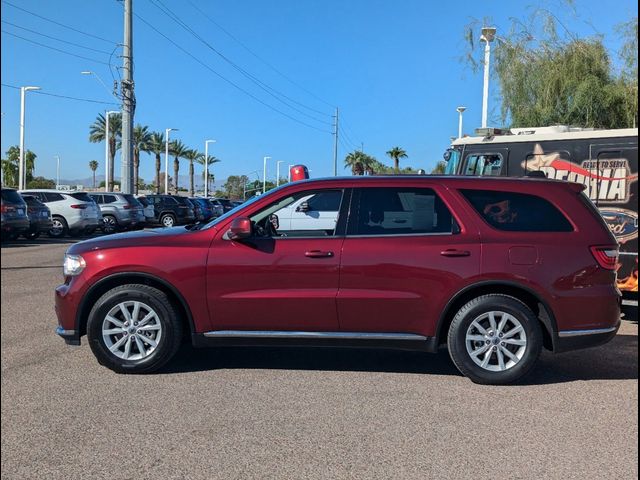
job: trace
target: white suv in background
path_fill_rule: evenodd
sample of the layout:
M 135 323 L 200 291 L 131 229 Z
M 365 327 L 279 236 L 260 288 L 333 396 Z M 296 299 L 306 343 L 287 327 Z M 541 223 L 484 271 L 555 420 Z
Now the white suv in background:
M 300 231 L 308 230 L 313 231 L 320 229 L 328 231 L 335 231 L 342 195 L 342 191 L 331 191 L 321 192 L 303 197 L 284 208 L 275 212 L 279 220 L 279 231 L 287 231 L 291 230 Z
M 41 189 L 29 189 L 20 191 L 20 193 L 28 194 L 34 196 L 47 205 L 51 212 L 53 223 L 53 227 L 48 233 L 50 237 L 57 238 L 63 237 L 67 234 L 74 236 L 93 233 L 97 228 L 102 227 L 102 215 L 99 207 L 86 192 L 67 192 L 55 190 Z

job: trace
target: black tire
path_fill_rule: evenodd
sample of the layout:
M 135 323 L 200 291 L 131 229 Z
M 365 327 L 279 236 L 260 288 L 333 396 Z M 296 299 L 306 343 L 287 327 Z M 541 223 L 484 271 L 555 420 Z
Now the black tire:
M 48 232 L 48 236 L 52 238 L 61 238 L 68 234 L 68 225 L 66 221 L 63 217 L 59 216 L 53 216 L 53 226 Z
M 163 214 L 160 219 L 160 224 L 164 227 L 170 228 L 176 225 L 176 219 L 174 215 L 172 214 Z
M 26 232 L 23 234 L 24 238 L 30 240 L 34 240 L 40 237 L 40 233 L 39 231 L 35 232 L 31 231 L 30 232 Z
M 543 337 L 540 322 L 532 311 L 522 302 L 514 297 L 498 294 L 489 294 L 475 298 L 463 306 L 456 314 L 449 329 L 447 341 L 450 355 L 453 362 L 461 373 L 471 379 L 474 383 L 483 384 L 499 385 L 512 383 L 522 378 L 533 369 L 540 355 Z M 526 344 L 518 362 L 503 371 L 491 371 L 475 363 L 467 349 L 466 335 L 474 320 L 481 318 L 491 312 L 503 312 L 515 318 L 521 325 L 526 336 Z M 505 350 L 499 346 L 505 344 L 495 337 L 489 331 L 485 338 L 488 349 L 495 352 L 487 354 L 492 362 L 497 362 L 497 349 L 501 349 L 500 354 Z M 481 341 L 477 349 L 481 350 L 483 346 Z M 506 345 L 507 348 L 519 348 Z M 505 340 L 510 332 L 506 332 Z M 494 341 L 498 343 L 488 343 Z
M 108 234 L 112 234 L 118 232 L 118 224 L 117 220 L 114 216 L 110 215 L 103 215 L 103 224 L 102 229 L 103 233 Z
M 182 342 L 182 323 L 175 308 L 163 292 L 150 286 L 138 284 L 129 284 L 113 288 L 97 300 L 89 315 L 87 327 L 87 335 L 90 347 L 100 364 L 118 373 L 127 373 L 142 374 L 156 371 L 166 364 L 177 352 Z M 154 350 L 144 358 L 135 360 L 124 359 L 117 356 L 108 349 L 102 334 L 103 322 L 108 312 L 119 304 L 128 301 L 136 301 L 144 303 L 153 309 L 157 315 L 161 328 L 161 336 Z

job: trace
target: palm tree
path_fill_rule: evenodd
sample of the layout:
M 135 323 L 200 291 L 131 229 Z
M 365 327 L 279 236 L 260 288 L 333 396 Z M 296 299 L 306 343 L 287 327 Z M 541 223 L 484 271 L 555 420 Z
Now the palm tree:
M 149 131 L 147 126 L 143 126 L 139 124 L 135 126 L 133 133 L 133 152 L 134 174 L 134 193 L 138 193 L 139 172 L 140 158 L 140 153 L 143 152 L 149 153 L 151 151 L 149 144 L 152 135 Z
M 208 168 L 209 176 L 208 174 L 209 179 L 205 179 L 205 172 L 203 169 L 203 179 L 207 184 L 207 190 L 210 191 L 210 184 L 215 178 L 210 168 Z M 215 157 L 216 156 L 209 155 L 207 159 L 207 167 L 215 163 L 219 163 L 221 160 Z M 204 155 L 202 155 L 196 159 L 196 162 L 204 166 L 205 164 L 205 160 Z
M 122 124 L 121 113 L 111 114 L 109 118 L 109 136 L 108 140 L 109 146 L 108 150 L 110 161 L 109 169 L 110 185 L 106 186 L 109 191 L 113 191 L 114 171 L 114 162 L 115 154 L 118 148 L 118 141 L 121 137 L 122 129 Z M 96 118 L 96 120 L 90 127 L 89 141 L 93 143 L 99 143 L 105 140 L 106 132 L 106 126 L 105 117 L 103 114 L 99 114 Z
M 19 172 L 19 163 L 20 151 L 19 146 L 16 145 L 9 148 L 6 152 L 6 159 L 2 160 L 3 185 L 18 186 L 19 184 L 18 180 Z M 33 175 L 35 168 L 35 162 L 37 155 L 29 149 L 25 153 L 25 166 L 26 170 L 25 175 L 27 184 L 33 179 Z
M 156 190 L 156 194 L 160 194 L 160 187 L 161 181 L 160 177 L 161 167 L 161 155 L 165 150 L 165 145 L 164 134 L 160 132 L 154 132 L 150 134 L 150 137 L 147 143 L 148 152 L 155 153 L 155 169 L 156 173 L 155 178 Z
M 179 159 L 182 158 L 186 158 L 186 154 L 189 150 L 187 146 L 183 144 L 180 140 L 175 140 L 170 143 L 169 149 L 170 153 L 174 156 L 174 177 L 175 181 L 174 188 L 175 194 L 178 194 L 179 186 L 179 166 L 180 168 Z
M 93 180 L 93 190 L 97 189 L 96 188 L 96 171 L 98 168 L 99 164 L 96 160 L 92 160 L 89 162 L 89 166 L 92 172 Z
M 190 180 L 189 187 L 189 195 L 193 197 L 194 195 L 194 163 L 199 157 L 203 155 L 203 154 L 199 152 L 195 149 L 191 149 L 186 152 L 184 157 L 189 161 L 189 182 Z
M 396 174 L 400 173 L 399 162 L 401 158 L 407 158 L 408 156 L 405 150 L 399 147 L 394 147 L 385 153 L 394 161 L 394 171 Z
M 365 171 L 370 169 L 374 163 L 375 159 L 361 151 L 356 150 L 356 151 L 349 153 L 345 158 L 345 166 L 350 167 L 353 175 L 363 175 Z

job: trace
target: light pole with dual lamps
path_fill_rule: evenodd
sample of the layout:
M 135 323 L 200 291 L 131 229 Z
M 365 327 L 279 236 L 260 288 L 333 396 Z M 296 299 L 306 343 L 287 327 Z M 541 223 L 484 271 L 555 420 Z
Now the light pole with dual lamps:
M 165 131 L 165 179 L 164 192 L 166 196 L 169 192 L 169 176 L 168 172 L 169 164 L 169 133 L 172 131 L 179 131 L 175 128 L 166 128 Z M 177 183 L 177 178 L 176 181 Z
M 487 125 L 488 107 L 489 83 L 490 48 L 490 43 L 495 39 L 496 29 L 495 27 L 484 27 L 482 30 L 482 34 L 479 41 L 485 41 L 484 58 L 484 76 L 483 93 L 482 118 L 481 127 L 486 129 Z
M 209 143 L 216 143 L 216 140 L 206 140 L 205 143 L 205 153 L 204 162 L 205 172 L 204 179 L 205 183 L 204 190 L 204 197 L 207 198 L 208 196 L 208 190 L 209 174 L 208 163 L 209 159 L 208 152 L 208 147 Z
M 32 86 L 20 87 L 21 93 L 21 102 L 20 125 L 20 141 L 19 164 L 19 177 L 18 188 L 22 190 L 26 188 L 26 176 L 25 153 L 24 143 L 25 131 L 25 95 L 27 91 L 40 90 L 42 87 Z

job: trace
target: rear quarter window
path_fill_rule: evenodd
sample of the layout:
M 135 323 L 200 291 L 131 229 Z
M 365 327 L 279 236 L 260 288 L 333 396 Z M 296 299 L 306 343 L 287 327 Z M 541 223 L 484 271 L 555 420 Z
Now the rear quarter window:
M 94 201 L 88 194 L 84 192 L 79 192 L 81 193 L 75 193 L 67 194 L 70 196 L 75 199 L 79 201 L 88 202 L 92 202 Z
M 517 232 L 570 232 L 574 230 L 567 218 L 551 203 L 545 199 L 535 195 L 504 191 L 472 190 L 461 190 L 462 195 L 468 200 L 479 215 L 492 227 L 499 230 Z

